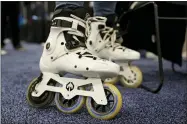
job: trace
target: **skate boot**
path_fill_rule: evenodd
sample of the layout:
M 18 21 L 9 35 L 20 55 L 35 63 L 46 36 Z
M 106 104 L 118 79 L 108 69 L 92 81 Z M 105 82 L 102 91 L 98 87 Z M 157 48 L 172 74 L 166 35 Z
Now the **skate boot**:
M 74 113 L 78 111 L 82 108 L 85 102 L 89 113 L 93 117 L 106 120 L 114 118 L 118 113 L 122 106 L 122 97 L 118 89 L 114 85 L 110 84 L 103 84 L 101 79 L 117 76 L 120 71 L 120 67 L 116 64 L 107 60 L 103 59 L 91 54 L 85 46 L 85 27 L 86 27 L 84 19 L 86 15 L 85 10 L 81 8 L 79 8 L 69 11 L 61 9 L 56 10 L 52 23 L 49 35 L 44 47 L 42 55 L 40 61 L 40 65 L 41 75 L 37 78 L 33 80 L 28 88 L 27 95 L 27 100 L 31 106 L 36 107 L 43 107 L 49 105 L 54 99 L 57 107 L 61 112 L 68 113 Z M 67 73 L 70 73 L 75 75 L 82 76 L 82 78 L 68 78 L 63 76 Z
M 110 27 L 107 27 L 106 24 L 107 18 L 103 17 L 90 17 L 87 21 L 86 23 L 87 27 L 86 36 L 88 37 L 87 40 L 86 44 L 88 49 L 90 50 L 92 54 L 99 56 L 101 58 L 109 60 L 114 62 L 120 65 L 120 73 L 119 77 L 109 78 L 104 81 L 107 82 L 114 84 L 120 79 L 121 84 L 122 84 L 127 87 L 134 88 L 139 87 L 142 81 L 142 73 L 138 67 L 130 65 L 130 62 L 136 60 L 140 59 L 140 53 L 122 46 L 119 42 L 116 42 L 116 30 Z

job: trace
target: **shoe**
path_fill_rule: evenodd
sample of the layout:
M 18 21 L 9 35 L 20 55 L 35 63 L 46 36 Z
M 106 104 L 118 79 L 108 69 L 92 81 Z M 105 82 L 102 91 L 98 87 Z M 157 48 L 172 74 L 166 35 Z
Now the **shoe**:
M 7 53 L 7 51 L 2 49 L 1 50 L 1 55 L 6 55 Z

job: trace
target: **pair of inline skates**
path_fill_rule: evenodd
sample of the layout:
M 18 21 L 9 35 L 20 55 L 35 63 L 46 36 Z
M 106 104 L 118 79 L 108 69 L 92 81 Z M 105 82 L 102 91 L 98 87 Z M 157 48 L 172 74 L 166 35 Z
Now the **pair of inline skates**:
M 116 43 L 116 31 L 112 28 L 106 26 L 107 19 L 103 17 L 90 17 L 84 20 L 83 20 L 87 15 L 84 9 L 80 8 L 71 11 L 59 9 L 55 11 L 49 35 L 44 47 L 40 62 L 41 75 L 33 80 L 28 87 L 27 92 L 27 100 L 30 105 L 38 108 L 47 106 L 54 100 L 58 109 L 65 113 L 77 113 L 85 104 L 90 115 L 96 118 L 106 120 L 114 118 L 119 112 L 122 106 L 122 97 L 120 91 L 113 85 L 120 79 L 121 84 L 130 87 L 138 87 L 142 80 L 142 73 L 137 67 L 128 65 L 129 60 L 139 59 L 140 55 L 138 52 L 133 51 L 121 46 L 120 43 Z M 70 78 L 63 76 L 68 73 L 81 76 L 78 78 Z

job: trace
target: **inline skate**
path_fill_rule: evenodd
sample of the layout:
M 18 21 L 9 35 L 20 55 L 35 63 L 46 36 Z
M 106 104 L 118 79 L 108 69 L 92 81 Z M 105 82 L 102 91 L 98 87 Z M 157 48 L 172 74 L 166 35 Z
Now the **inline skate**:
M 113 78 L 109 78 L 105 80 L 105 82 L 109 82 L 113 84 L 114 84 L 119 80 L 124 86 L 132 88 L 136 88 L 139 87 L 142 82 L 142 73 L 139 68 L 130 64 L 131 62 L 132 61 L 140 59 L 140 53 L 122 46 L 119 42 L 116 42 L 116 35 L 117 31 L 110 27 L 106 26 L 107 20 L 107 18 L 97 16 L 99 17 L 91 17 L 87 20 L 86 24 L 87 28 L 86 32 L 87 40 L 86 44 L 87 48 L 91 51 L 91 53 L 100 57 L 101 58 L 109 60 L 114 62 L 120 65 L 120 72 L 119 76 Z
M 96 118 L 106 120 L 114 118 L 119 112 L 122 106 L 122 97 L 119 90 L 113 85 L 108 83 L 103 83 L 102 80 L 111 77 L 117 76 L 120 70 L 119 65 L 104 59 L 102 59 L 90 53 L 90 52 L 85 46 L 85 29 L 86 27 L 84 18 L 87 15 L 82 7 L 71 11 L 67 11 L 60 9 L 55 11 L 53 20 L 49 35 L 44 47 L 42 55 L 40 61 L 40 65 L 41 75 L 33 80 L 28 87 L 27 92 L 27 100 L 30 105 L 38 108 L 45 107 L 50 104 L 54 100 L 57 107 L 61 112 L 66 113 L 75 113 L 79 111 L 83 106 L 86 102 L 86 107 L 90 115 Z M 81 76 L 81 78 L 72 78 L 64 77 L 65 73 L 70 73 L 76 75 Z

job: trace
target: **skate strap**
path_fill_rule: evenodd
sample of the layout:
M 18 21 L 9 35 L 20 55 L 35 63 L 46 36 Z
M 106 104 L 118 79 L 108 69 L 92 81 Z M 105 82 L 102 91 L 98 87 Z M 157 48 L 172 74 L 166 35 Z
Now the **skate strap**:
M 69 22 L 71 21 L 69 21 L 58 19 L 54 19 L 53 21 L 52 19 L 52 22 L 51 26 L 58 27 L 70 28 L 74 28 L 73 25 L 73 21 Z M 85 32 L 85 27 L 81 26 L 83 25 L 77 24 L 77 28 L 76 29 L 84 34 Z
M 72 42 L 66 42 L 66 44 L 65 44 L 67 49 L 70 50 L 80 47 L 85 47 L 85 44 L 80 41 L 85 41 L 84 37 L 76 36 L 72 34 L 69 34 L 69 32 L 65 32 L 64 35 L 64 36 L 66 40 L 66 41 L 70 41 Z

